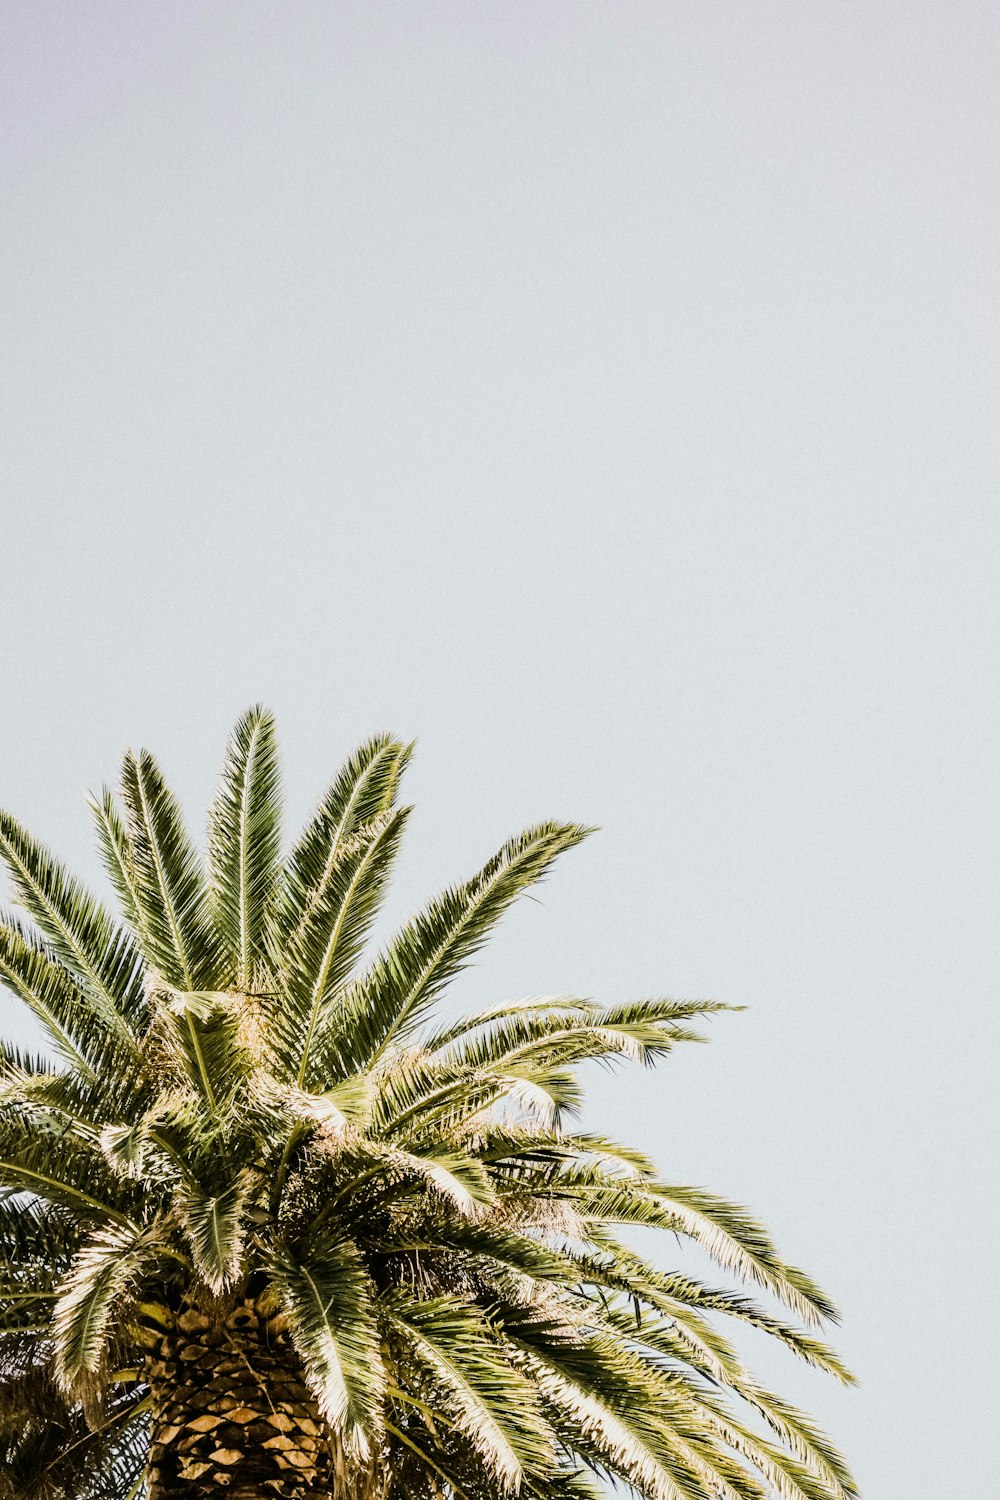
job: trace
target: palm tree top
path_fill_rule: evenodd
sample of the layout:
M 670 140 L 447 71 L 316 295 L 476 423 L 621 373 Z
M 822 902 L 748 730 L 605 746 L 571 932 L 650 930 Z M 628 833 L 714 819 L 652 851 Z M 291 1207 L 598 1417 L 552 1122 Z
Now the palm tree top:
M 0 813 L 0 852 L 25 915 L 0 924 L 0 978 L 41 1021 L 52 1055 L 0 1049 L 0 1452 L 12 1474 L 45 1460 L 45 1481 L 3 1495 L 96 1495 L 78 1462 L 88 1450 L 115 1495 L 156 1493 L 171 1462 L 203 1475 L 222 1463 L 291 1465 L 289 1439 L 260 1455 L 218 1446 L 206 1440 L 171 1458 L 176 1371 L 212 1369 L 212 1328 L 264 1341 L 301 1390 L 298 1464 L 332 1465 L 319 1493 L 347 1493 L 363 1479 L 373 1497 L 587 1496 L 606 1478 L 654 1500 L 849 1500 L 857 1493 L 841 1455 L 812 1422 L 755 1379 L 719 1323 L 758 1327 L 806 1361 L 847 1382 L 851 1377 L 814 1327 L 837 1313 L 809 1276 L 786 1261 L 750 1212 L 703 1190 L 665 1181 L 643 1153 L 577 1127 L 581 1062 L 653 1064 L 680 1043 L 705 1039 L 695 1023 L 728 1007 L 712 1001 L 642 1000 L 609 1005 L 565 995 L 501 1004 L 447 1025 L 434 1017 L 438 1000 L 510 907 L 591 831 L 579 823 L 543 822 L 508 840 L 476 874 L 442 892 L 373 956 L 365 952 L 409 815 L 397 792 L 413 747 L 384 734 L 367 740 L 343 766 L 287 855 L 282 852 L 282 788 L 274 718 L 257 706 L 236 723 L 209 818 L 206 860 L 194 843 L 153 756 L 127 751 L 118 787 L 90 799 L 100 848 L 120 910 L 108 910 L 8 813 Z M 629 1244 L 634 1228 L 659 1228 L 703 1246 L 722 1271 L 766 1294 L 770 1304 L 657 1267 Z M 47 1392 L 49 1419 L 27 1450 L 16 1434 L 27 1389 Z

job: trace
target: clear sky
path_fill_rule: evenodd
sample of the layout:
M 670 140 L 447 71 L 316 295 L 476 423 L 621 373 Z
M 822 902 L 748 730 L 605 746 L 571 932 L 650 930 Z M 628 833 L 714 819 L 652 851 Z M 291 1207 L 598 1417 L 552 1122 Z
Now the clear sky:
M 864 1381 L 852 1394 L 765 1355 L 767 1370 L 841 1438 L 871 1500 L 984 1496 L 995 1478 L 996 1340 L 997 983 L 998 301 L 1000 14 L 984 0 L 696 0 L 150 3 L 5 0 L 0 9 L 3 200 L 0 256 L 3 692 L 0 799 L 90 876 L 97 872 L 82 793 L 112 776 L 127 742 L 152 746 L 199 822 L 233 718 L 258 698 L 280 714 L 294 823 L 352 744 L 384 726 L 420 741 L 408 791 L 418 808 L 391 904 L 394 919 L 538 816 L 578 817 L 603 827 L 504 928 L 454 1001 L 561 990 L 610 996 L 710 994 L 751 1008 L 713 1024 L 713 1046 L 673 1057 L 657 1074 L 593 1078 L 590 1117 L 653 1150 L 667 1173 L 747 1200 L 843 1304 L 841 1347 Z

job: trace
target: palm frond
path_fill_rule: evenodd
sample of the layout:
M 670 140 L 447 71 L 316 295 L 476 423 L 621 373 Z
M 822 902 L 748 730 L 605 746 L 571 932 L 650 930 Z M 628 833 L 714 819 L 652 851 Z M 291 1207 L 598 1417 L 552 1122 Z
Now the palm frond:
M 95 1012 L 69 972 L 46 955 L 38 939 L 9 918 L 0 928 L 0 979 L 33 1013 L 61 1057 L 92 1078 L 96 1076 L 92 1052 L 95 1039 L 105 1040 L 108 1028 L 105 1009 Z
M 52 1326 L 57 1381 L 67 1394 L 74 1394 L 82 1378 L 97 1375 L 105 1356 L 109 1330 L 119 1304 L 136 1282 L 148 1248 L 148 1233 L 134 1226 L 117 1226 L 97 1230 L 77 1253 L 66 1276 L 61 1294 L 54 1308 Z
M 86 1141 L 62 1127 L 41 1131 L 32 1112 L 8 1102 L 0 1111 L 0 1188 L 31 1193 L 49 1203 L 62 1207 L 84 1224 L 107 1222 L 125 1225 L 133 1222 L 129 1211 L 134 1208 L 134 1193 L 124 1192 L 121 1184 L 113 1178 L 96 1142 Z
M 177 804 L 151 754 L 128 751 L 124 757 L 121 776 L 123 797 L 128 815 L 128 831 L 133 860 L 134 892 L 140 916 L 139 937 L 152 967 L 171 985 L 180 990 L 196 991 L 216 988 L 224 975 L 219 940 L 213 928 L 208 887 L 202 863 L 186 831 Z
M 581 997 L 558 995 L 543 995 L 508 1002 L 465 1017 L 434 1029 L 420 1042 L 421 1050 L 427 1053 L 441 1052 L 451 1044 L 482 1028 L 518 1015 L 544 1018 L 555 1012 L 587 1014 L 596 1009 L 593 1001 Z
M 501 1487 L 514 1490 L 520 1486 L 526 1467 L 542 1468 L 552 1463 L 555 1445 L 551 1431 L 542 1417 L 532 1385 L 506 1359 L 499 1348 L 484 1337 L 483 1317 L 458 1299 L 445 1297 L 413 1299 L 400 1292 L 382 1303 L 386 1317 L 412 1357 L 426 1371 L 452 1422 L 474 1445 Z
M 582 1212 L 597 1223 L 626 1224 L 667 1230 L 687 1236 L 702 1246 L 722 1268 L 762 1286 L 809 1323 L 835 1316 L 835 1309 L 814 1284 L 780 1257 L 763 1227 L 742 1207 L 700 1189 L 674 1184 L 603 1179 L 591 1169 L 577 1167 L 561 1175 L 559 1187 L 572 1193 Z
M 542 1399 L 543 1410 L 558 1435 L 573 1448 L 601 1463 L 610 1474 L 620 1478 L 648 1500 L 708 1500 L 679 1482 L 656 1452 L 630 1426 L 624 1413 L 618 1412 L 588 1386 L 579 1382 L 553 1362 L 551 1356 L 526 1350 L 525 1367 L 531 1374 Z
M 213 902 L 217 924 L 228 946 L 238 988 L 251 989 L 266 952 L 266 919 L 274 904 L 280 865 L 281 815 L 281 781 L 274 716 L 258 705 L 248 711 L 237 723 L 229 742 L 223 776 L 209 818 L 209 854 Z
M 331 999 L 353 967 L 380 902 L 410 809 L 404 808 L 372 819 L 341 848 L 340 858 L 327 866 L 322 880 L 294 934 L 283 966 L 282 989 L 288 1006 L 278 1022 L 286 1056 L 298 1063 L 295 1081 L 300 1088 L 312 1081 L 310 1068 L 314 1039 Z
M 349 1449 L 359 1457 L 367 1455 L 376 1428 L 385 1379 L 373 1306 L 373 1290 L 356 1247 L 350 1241 L 314 1237 L 307 1253 L 286 1248 L 271 1267 L 272 1282 L 287 1315 L 294 1342 L 302 1358 L 308 1380 L 327 1420 Z
M 248 1225 L 244 1213 L 253 1185 L 253 1176 L 244 1170 L 224 1192 L 208 1194 L 194 1183 L 188 1182 L 176 1193 L 174 1201 L 191 1251 L 195 1269 L 213 1293 L 220 1294 L 235 1285 L 241 1272 Z
M 133 943 L 91 894 L 56 861 L 47 849 L 35 839 L 8 813 L 0 810 L 0 856 L 8 866 L 17 898 L 51 944 L 54 953 L 90 992 L 93 1004 L 103 1010 L 106 1022 L 127 1037 L 143 1015 L 144 1005 L 141 970 Z
M 414 1152 L 395 1150 L 388 1153 L 388 1161 L 416 1174 L 462 1215 L 477 1217 L 481 1210 L 495 1201 L 495 1194 L 489 1176 L 480 1163 L 468 1154 L 457 1149 L 449 1150 L 440 1146 Z
M 390 1042 L 402 1040 L 424 1016 L 446 983 L 472 958 L 514 900 L 544 877 L 559 854 L 581 842 L 591 830 L 580 824 L 545 823 L 509 840 L 474 878 L 439 895 L 423 913 L 412 919 L 343 1000 L 339 1064 L 345 1073 L 375 1062 Z
M 815 1422 L 792 1405 L 754 1381 L 748 1381 L 740 1393 L 760 1414 L 774 1433 L 822 1483 L 836 1500 L 852 1500 L 857 1494 L 857 1487 L 843 1454 Z M 784 1461 L 786 1455 L 778 1452 L 778 1463 Z
M 138 930 L 142 922 L 140 893 L 136 881 L 133 855 L 123 818 L 113 791 L 105 786 L 99 797 L 91 795 L 88 800 L 97 836 L 98 848 L 108 876 L 118 896 L 122 912 L 134 930 Z
M 675 1218 L 677 1227 L 699 1241 L 722 1266 L 759 1283 L 809 1324 L 823 1320 L 838 1321 L 838 1310 L 810 1277 L 781 1259 L 762 1225 L 744 1208 L 703 1190 L 672 1184 L 650 1184 L 653 1195 Z
M 345 844 L 367 825 L 392 811 L 401 775 L 414 749 L 383 734 L 364 743 L 347 761 L 320 802 L 316 812 L 297 841 L 288 859 L 286 889 L 276 928 L 278 954 L 298 930 L 329 879 L 331 868 L 341 860 Z

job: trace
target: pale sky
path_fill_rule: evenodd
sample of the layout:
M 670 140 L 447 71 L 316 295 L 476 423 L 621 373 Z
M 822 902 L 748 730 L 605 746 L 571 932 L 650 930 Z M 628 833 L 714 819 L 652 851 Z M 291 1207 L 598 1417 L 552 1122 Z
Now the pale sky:
M 996 1203 L 997 899 L 999 11 L 974 0 L 737 0 L 259 3 L 0 0 L 3 622 L 0 800 L 96 880 L 84 792 L 110 778 L 127 743 L 153 747 L 200 826 L 231 721 L 259 698 L 280 715 L 294 824 L 354 743 L 383 727 L 420 741 L 408 791 L 418 808 L 390 906 L 393 919 L 479 863 L 508 832 L 546 815 L 603 826 L 512 919 L 454 995 L 456 1005 L 539 992 L 710 995 L 751 1007 L 714 1023 L 712 1046 L 675 1055 L 657 1073 L 593 1077 L 587 1118 L 651 1150 L 668 1174 L 748 1201 L 844 1308 L 838 1344 L 864 1383 L 849 1394 L 764 1350 L 765 1372 L 835 1432 L 872 1500 L 985 1496 L 995 1476 Z M 7 1028 L 28 1034 L 11 1001 Z

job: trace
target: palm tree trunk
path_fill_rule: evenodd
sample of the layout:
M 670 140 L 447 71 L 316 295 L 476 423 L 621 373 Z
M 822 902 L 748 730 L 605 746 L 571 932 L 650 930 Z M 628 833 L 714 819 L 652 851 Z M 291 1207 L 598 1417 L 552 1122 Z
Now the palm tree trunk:
M 250 1297 L 210 1309 L 184 1298 L 176 1309 L 146 1302 L 141 1310 L 151 1407 L 148 1500 L 195 1500 L 199 1497 L 225 1497 L 230 1500 L 329 1500 L 333 1492 L 330 1444 L 317 1405 L 304 1383 L 300 1365 L 281 1320 L 272 1308 Z

